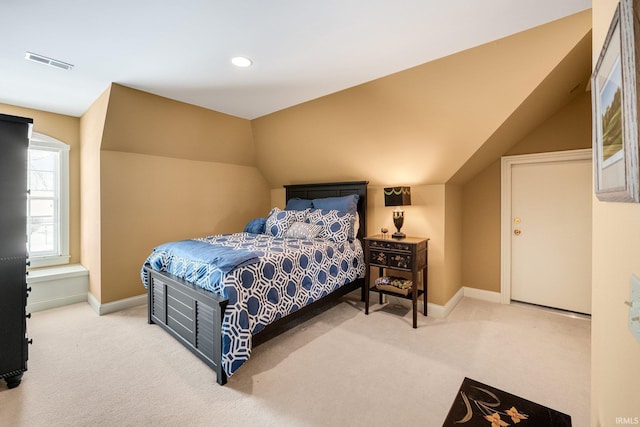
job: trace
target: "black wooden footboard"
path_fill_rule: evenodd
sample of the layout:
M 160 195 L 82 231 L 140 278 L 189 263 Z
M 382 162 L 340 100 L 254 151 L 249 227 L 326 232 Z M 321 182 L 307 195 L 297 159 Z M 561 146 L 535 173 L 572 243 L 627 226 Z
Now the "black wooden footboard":
M 163 328 L 214 370 L 217 375 L 217 382 L 222 385 L 227 382 L 227 376 L 221 365 L 222 351 L 221 324 L 228 301 L 220 296 L 200 288 L 166 272 L 159 272 L 145 267 L 148 281 L 148 323 L 156 324 Z
M 222 354 L 222 342 L 221 325 L 228 300 L 216 294 L 198 287 L 169 273 L 154 270 L 144 267 L 148 280 L 148 323 L 159 325 L 213 369 L 217 375 L 217 382 L 221 385 L 227 384 L 227 376 L 221 364 Z M 357 289 L 361 289 L 361 300 L 364 300 L 364 279 L 358 279 L 343 286 L 330 294 L 270 324 L 253 337 L 253 346 L 259 345 L 295 325 L 298 319 L 304 321 L 309 314 L 320 307 L 324 306 Z

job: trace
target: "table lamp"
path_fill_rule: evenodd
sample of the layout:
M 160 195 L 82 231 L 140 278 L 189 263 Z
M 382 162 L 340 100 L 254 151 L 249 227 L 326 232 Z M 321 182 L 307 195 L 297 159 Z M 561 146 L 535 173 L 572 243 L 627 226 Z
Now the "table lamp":
M 393 212 L 393 221 L 397 231 L 392 234 L 392 238 L 401 239 L 407 236 L 400 231 L 404 222 L 404 212 L 400 206 L 407 206 L 411 205 L 411 192 L 410 187 L 399 186 L 401 187 L 394 187 L 384 188 L 385 206 L 396 206 L 396 208 Z

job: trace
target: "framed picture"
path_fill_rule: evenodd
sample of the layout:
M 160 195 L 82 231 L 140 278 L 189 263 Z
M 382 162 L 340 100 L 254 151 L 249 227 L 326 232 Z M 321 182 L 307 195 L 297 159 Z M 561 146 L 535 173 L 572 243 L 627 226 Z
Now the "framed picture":
M 637 39 L 640 34 L 638 27 L 640 0 L 620 0 L 612 21 L 600 55 L 591 78 L 593 118 L 593 137 L 594 185 L 596 195 L 600 201 L 640 202 L 638 157 L 639 153 L 638 116 L 638 75 L 639 59 Z

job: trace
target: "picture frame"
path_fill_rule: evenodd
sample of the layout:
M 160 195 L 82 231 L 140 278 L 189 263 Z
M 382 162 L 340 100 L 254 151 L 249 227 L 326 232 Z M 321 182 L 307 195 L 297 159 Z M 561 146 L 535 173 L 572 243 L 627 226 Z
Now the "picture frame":
M 599 201 L 626 202 L 640 203 L 639 156 L 638 113 L 638 92 L 640 55 L 638 51 L 639 19 L 640 0 L 620 0 L 615 12 L 598 60 L 591 77 L 593 137 L 594 191 Z

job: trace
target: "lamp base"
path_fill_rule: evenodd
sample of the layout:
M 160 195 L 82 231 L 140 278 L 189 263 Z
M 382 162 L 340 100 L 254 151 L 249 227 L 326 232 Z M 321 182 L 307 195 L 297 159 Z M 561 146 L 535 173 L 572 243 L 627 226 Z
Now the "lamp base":
M 392 238 L 398 239 L 402 239 L 406 237 L 406 234 L 398 231 L 399 232 L 395 232 L 392 234 Z

